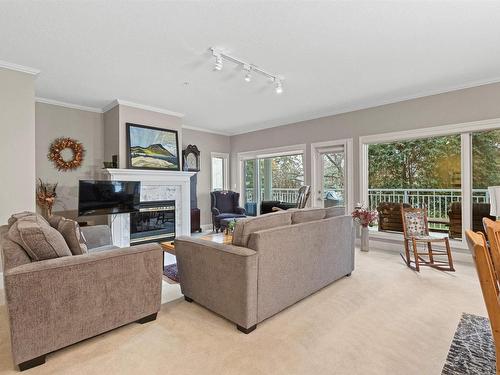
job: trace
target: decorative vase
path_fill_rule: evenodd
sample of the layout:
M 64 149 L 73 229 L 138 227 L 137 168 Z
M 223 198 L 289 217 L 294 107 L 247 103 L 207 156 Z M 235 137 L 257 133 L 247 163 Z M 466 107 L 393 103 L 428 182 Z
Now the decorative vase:
M 361 243 L 360 250 L 363 251 L 368 252 L 369 250 L 369 228 L 364 226 L 361 226 Z

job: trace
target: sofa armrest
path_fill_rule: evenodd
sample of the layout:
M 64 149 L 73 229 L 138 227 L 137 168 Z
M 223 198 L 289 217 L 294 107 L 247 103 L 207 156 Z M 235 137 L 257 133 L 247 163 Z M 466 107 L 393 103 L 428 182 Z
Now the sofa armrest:
M 7 270 L 4 275 L 5 283 L 6 302 L 9 314 L 14 362 L 18 364 L 147 316 L 159 311 L 161 300 L 162 266 L 162 251 L 158 244 L 146 244 L 132 247 L 53 259 L 26 264 Z
M 182 293 L 202 305 L 243 327 L 248 328 L 257 323 L 257 253 L 251 249 L 188 237 L 179 237 L 174 241 Z
M 93 226 L 88 226 L 80 227 L 82 233 L 86 243 L 89 249 L 95 248 L 103 246 L 112 245 L 112 239 L 111 230 L 108 225 L 97 225 Z
M 220 215 L 220 213 L 219 209 L 218 209 L 214 207 L 212 209 L 212 215 L 215 216 Z

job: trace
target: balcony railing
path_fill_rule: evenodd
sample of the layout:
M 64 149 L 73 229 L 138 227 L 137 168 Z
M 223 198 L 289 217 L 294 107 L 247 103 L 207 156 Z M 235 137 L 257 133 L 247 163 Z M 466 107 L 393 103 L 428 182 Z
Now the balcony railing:
M 429 218 L 438 219 L 447 219 L 450 207 L 453 202 L 460 202 L 462 199 L 461 189 L 368 189 L 369 204 L 369 208 L 375 211 L 379 204 L 383 202 L 402 203 L 407 203 L 415 207 L 427 207 Z M 289 202 L 296 202 L 298 197 L 298 188 L 274 188 L 270 191 L 272 196 L 270 200 Z M 472 203 L 489 203 L 489 197 L 487 189 L 474 189 L 472 196 Z M 256 202 L 255 189 L 250 188 L 245 190 L 245 202 Z M 331 191 L 336 196 L 342 196 L 342 189 L 326 189 L 325 196 Z M 260 200 L 264 200 L 264 192 L 262 189 Z
M 299 188 L 272 188 L 271 193 L 271 199 L 265 199 L 265 193 L 262 189 L 260 196 L 261 201 L 267 200 L 280 201 L 294 203 L 297 201 Z M 247 188 L 245 192 L 245 202 L 255 202 L 255 189 L 251 188 Z M 326 189 L 325 192 L 325 196 L 329 193 L 336 197 L 343 197 L 343 189 Z
M 450 207 L 453 202 L 460 202 L 462 199 L 461 189 L 368 189 L 369 204 L 369 208 L 375 211 L 379 204 L 383 202 L 402 203 L 407 203 L 415 207 L 427 207 L 429 218 L 438 219 L 447 219 Z M 487 189 L 474 189 L 472 196 L 472 203 L 489 203 L 489 197 Z

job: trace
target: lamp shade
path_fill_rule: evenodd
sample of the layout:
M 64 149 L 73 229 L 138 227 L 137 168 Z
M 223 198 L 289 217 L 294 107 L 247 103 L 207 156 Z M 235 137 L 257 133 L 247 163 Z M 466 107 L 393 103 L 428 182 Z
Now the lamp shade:
M 495 217 L 500 216 L 500 186 L 490 186 L 492 187 L 488 187 L 488 191 L 490 199 L 490 215 Z

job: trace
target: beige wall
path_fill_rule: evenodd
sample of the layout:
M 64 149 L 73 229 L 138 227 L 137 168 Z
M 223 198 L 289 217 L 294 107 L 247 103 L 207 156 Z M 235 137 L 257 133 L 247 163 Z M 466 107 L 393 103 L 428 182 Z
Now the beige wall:
M 40 103 L 36 103 L 35 111 L 36 135 L 36 177 L 45 182 L 58 183 L 57 192 L 58 196 L 53 210 L 73 219 L 77 216 L 78 200 L 78 180 L 83 179 L 93 179 L 98 178 L 98 171 L 103 167 L 104 153 L 104 137 L 103 114 Z M 47 157 L 49 146 L 57 137 L 71 137 L 82 143 L 86 151 L 84 160 L 81 167 L 72 171 L 58 171 Z
M 500 117 L 500 83 L 496 83 L 412 100 L 306 121 L 263 130 L 244 134 L 231 137 L 232 169 L 231 188 L 236 189 L 237 164 L 236 159 L 238 152 L 256 150 L 281 146 L 307 143 L 306 164 L 306 184 L 311 182 L 311 172 L 309 167 L 311 158 L 310 143 L 339 139 L 353 138 L 354 156 L 354 202 L 359 201 L 359 136 L 375 134 L 476 121 Z
M 33 211 L 35 207 L 35 117 L 34 84 L 35 76 L 11 70 L 0 68 L 0 160 L 2 185 L 0 191 L 0 224 L 4 224 L 12 213 L 27 210 Z
M 119 155 L 119 136 L 120 132 L 119 119 L 119 106 L 116 106 L 111 109 L 103 114 L 104 136 L 104 160 L 110 162 L 112 161 L 112 155 Z
M 183 149 L 190 144 L 196 145 L 200 151 L 200 171 L 197 175 L 197 186 L 198 208 L 200 209 L 201 221 L 201 225 L 208 225 L 212 223 L 211 214 L 210 198 L 211 184 L 211 152 L 230 153 L 230 138 L 226 136 L 209 133 L 188 129 L 183 129 Z

